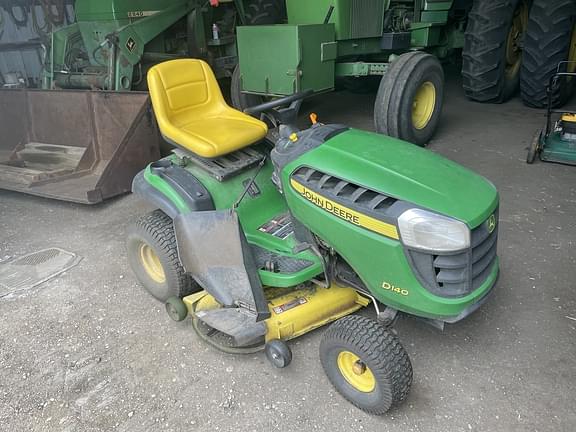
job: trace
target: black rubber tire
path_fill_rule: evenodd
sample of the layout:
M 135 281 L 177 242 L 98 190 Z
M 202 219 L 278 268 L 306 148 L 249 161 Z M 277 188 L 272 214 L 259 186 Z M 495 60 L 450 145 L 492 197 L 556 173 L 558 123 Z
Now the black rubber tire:
M 136 276 L 147 292 L 160 301 L 165 302 L 171 297 L 182 298 L 200 290 L 198 284 L 185 271 L 179 260 L 172 219 L 160 210 L 156 210 L 143 216 L 127 229 L 127 253 L 129 263 Z M 140 256 L 140 250 L 143 244 L 150 246 L 160 260 L 165 276 L 165 282 L 159 283 L 152 279 L 143 266 Z
M 166 311 L 170 318 L 176 322 L 180 322 L 184 320 L 188 315 L 188 309 L 186 305 L 180 298 L 176 297 L 170 297 L 165 304 Z
M 468 17 L 463 53 L 463 66 L 462 70 L 463 86 L 466 95 L 469 99 L 480 102 L 501 103 L 513 96 L 518 89 L 519 83 L 519 72 L 512 77 L 506 77 L 506 45 L 516 9 L 522 0 L 475 0 Z
M 258 95 L 242 93 L 241 88 L 241 83 L 240 70 L 239 65 L 236 65 L 233 72 L 231 80 L 231 100 L 233 107 L 241 111 L 247 108 L 259 105 L 264 103 L 264 98 Z
M 540 146 L 541 138 L 543 133 L 542 131 L 538 131 L 534 136 L 532 141 L 531 142 L 528 150 L 526 162 L 529 164 L 533 164 L 535 160 L 537 155 L 539 155 L 540 151 Z
M 527 29 L 524 41 L 524 53 L 522 62 L 521 77 L 520 83 L 522 99 L 525 105 L 536 108 L 545 108 L 548 102 L 546 89 L 557 68 L 559 62 L 568 60 L 571 40 L 576 22 L 576 0 L 533 0 Z M 553 89 L 552 96 L 552 107 L 558 107 L 566 103 L 572 93 L 576 79 L 571 80 L 561 79 L 557 88 Z
M 248 25 L 267 25 L 284 23 L 286 20 L 286 7 L 285 0 L 246 0 L 244 7 L 245 7 L 245 14 Z
M 411 387 L 413 376 L 412 366 L 407 353 L 396 336 L 387 328 L 375 321 L 366 317 L 352 315 L 341 319 L 332 324 L 324 334 L 320 346 L 320 359 L 325 372 L 329 380 L 339 393 L 354 405 L 367 413 L 378 415 L 384 414 L 391 408 L 398 405 L 406 399 Z M 338 357 L 341 351 L 349 351 L 357 355 L 373 373 L 376 383 L 374 390 L 369 393 L 363 393 L 352 387 L 340 372 L 337 362 Z
M 437 58 L 424 52 L 416 51 L 400 55 L 392 62 L 387 72 L 382 78 L 377 95 L 374 110 L 375 131 L 422 146 L 426 145 L 432 137 L 436 130 L 441 116 L 444 94 L 444 73 L 441 65 Z M 415 96 L 421 85 L 428 81 L 434 85 L 436 92 L 436 101 L 433 113 L 427 125 L 422 129 L 415 129 L 412 120 L 412 108 Z
M 269 341 L 265 346 L 265 353 L 267 358 L 274 367 L 279 368 L 285 368 L 291 363 L 292 359 L 292 352 L 290 348 L 286 342 L 278 339 Z

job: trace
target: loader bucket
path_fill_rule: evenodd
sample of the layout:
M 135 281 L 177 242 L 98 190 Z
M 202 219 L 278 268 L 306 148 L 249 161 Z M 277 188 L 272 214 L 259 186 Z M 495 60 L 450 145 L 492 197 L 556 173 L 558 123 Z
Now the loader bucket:
M 12 190 L 50 198 L 88 204 L 93 204 L 130 191 L 132 178 L 150 162 L 160 158 L 160 138 L 150 105 L 147 93 L 128 92 L 27 90 L 0 90 L 0 189 Z

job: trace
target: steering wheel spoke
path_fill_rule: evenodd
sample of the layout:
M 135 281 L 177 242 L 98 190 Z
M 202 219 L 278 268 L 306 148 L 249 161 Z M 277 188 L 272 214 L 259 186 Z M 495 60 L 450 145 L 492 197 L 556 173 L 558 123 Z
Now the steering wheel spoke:
M 313 94 L 313 90 L 307 90 L 287 96 L 245 109 L 244 113 L 252 115 L 256 115 L 260 114 L 269 119 L 274 125 L 283 124 L 290 124 L 296 121 L 301 105 L 303 100 Z

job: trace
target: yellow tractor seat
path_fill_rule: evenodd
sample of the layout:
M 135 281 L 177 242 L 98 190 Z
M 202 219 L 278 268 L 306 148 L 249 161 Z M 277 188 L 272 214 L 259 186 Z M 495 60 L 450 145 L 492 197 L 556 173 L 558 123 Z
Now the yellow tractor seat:
M 152 104 L 162 135 L 169 141 L 202 157 L 215 158 L 243 148 L 262 140 L 267 135 L 267 127 L 265 123 L 228 106 L 222 95 L 217 81 L 209 65 L 205 61 L 194 59 L 179 59 L 158 64 L 149 70 L 147 77 Z

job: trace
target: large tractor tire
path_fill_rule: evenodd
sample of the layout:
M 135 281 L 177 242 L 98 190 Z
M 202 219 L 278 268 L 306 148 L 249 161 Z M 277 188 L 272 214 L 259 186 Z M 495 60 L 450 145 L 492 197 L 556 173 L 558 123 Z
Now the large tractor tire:
M 444 73 L 441 65 L 437 58 L 427 53 L 417 51 L 400 55 L 391 64 L 381 81 L 375 102 L 374 115 L 375 128 L 378 132 L 422 146 L 426 145 L 436 131 L 440 118 L 442 110 L 444 90 Z
M 324 370 L 331 383 L 342 396 L 359 408 L 368 413 L 378 415 L 384 414 L 391 408 L 400 404 L 408 395 L 411 387 L 413 376 L 412 366 L 407 353 L 396 336 L 390 330 L 374 320 L 365 317 L 352 315 L 338 320 L 327 329 L 320 344 L 320 359 Z
M 127 251 L 129 263 L 137 278 L 147 291 L 158 300 L 165 302 L 172 297 L 182 298 L 201 289 L 191 276 L 186 273 L 179 260 L 176 241 L 172 219 L 159 209 L 138 219 L 133 225 L 128 228 L 127 245 Z
M 518 89 L 519 84 L 522 54 L 522 43 L 528 22 L 530 6 L 529 0 L 475 0 L 468 18 L 463 54 L 463 87 L 468 98 L 477 102 L 500 103 L 504 102 L 514 95 Z
M 523 101 L 527 106 L 538 108 L 546 107 L 548 102 L 546 89 L 560 62 L 565 61 L 576 61 L 576 0 L 533 0 L 532 8 L 530 12 L 528 25 L 524 41 L 524 54 L 522 62 L 521 79 L 521 93 Z M 561 78 L 558 86 L 552 89 L 552 106 L 557 107 L 563 105 L 571 95 L 576 79 L 569 79 Z M 559 70 L 561 71 L 576 72 L 576 64 L 568 64 Z

